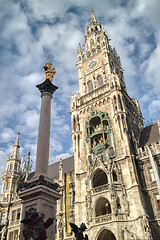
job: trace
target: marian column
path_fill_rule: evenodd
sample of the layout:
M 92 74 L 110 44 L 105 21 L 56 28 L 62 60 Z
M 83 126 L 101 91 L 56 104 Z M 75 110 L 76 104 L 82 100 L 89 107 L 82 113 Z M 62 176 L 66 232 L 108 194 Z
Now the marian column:
M 49 155 L 50 133 L 51 104 L 52 95 L 58 87 L 52 84 L 52 80 L 56 72 L 54 67 L 52 68 L 52 64 L 48 62 L 44 65 L 45 79 L 43 83 L 36 86 L 41 92 L 41 107 L 39 127 L 38 138 L 37 151 L 36 164 L 35 175 L 32 179 L 27 182 L 23 183 L 19 186 L 19 196 L 23 201 L 23 206 L 21 230 L 19 239 L 23 239 L 23 237 L 27 236 L 27 239 L 32 239 L 33 235 L 35 239 L 40 239 L 55 240 L 55 232 L 56 210 L 56 205 L 57 201 L 61 196 L 57 190 L 57 184 L 52 182 L 47 175 L 49 162 Z M 34 229 L 26 224 L 32 219 Z M 33 220 L 35 216 L 38 218 L 35 220 Z M 43 231 L 43 237 L 41 236 Z
M 51 70 L 52 63 L 48 63 L 44 65 L 44 69 L 46 77 L 45 81 L 43 83 L 36 86 L 40 91 L 42 100 L 41 101 L 41 105 L 40 120 L 39 125 L 38 142 L 37 149 L 36 166 L 35 175 L 37 176 L 44 175 L 42 176 L 47 176 L 48 167 L 49 161 L 49 155 L 50 135 L 50 127 L 51 107 L 51 101 L 53 93 L 59 88 L 52 84 L 52 80 L 56 72 L 54 66 Z

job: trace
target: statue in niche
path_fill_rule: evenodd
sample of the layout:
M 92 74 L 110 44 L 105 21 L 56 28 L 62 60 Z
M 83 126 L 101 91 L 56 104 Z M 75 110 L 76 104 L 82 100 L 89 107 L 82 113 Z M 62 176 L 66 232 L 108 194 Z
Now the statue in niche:
M 42 67 L 44 68 L 45 76 L 45 80 L 49 79 L 50 81 L 51 83 L 56 72 L 55 69 L 55 68 L 54 66 L 51 70 L 52 65 L 53 64 L 48 62 Z
M 75 234 L 76 240 L 84 240 L 82 239 L 88 240 L 88 236 L 86 233 L 85 236 L 84 238 L 83 232 L 87 229 L 85 223 L 82 223 L 78 229 L 78 226 L 73 223 L 70 223 L 71 229 L 74 233 Z
M 25 240 L 30 240 L 31 237 L 34 240 L 46 240 L 47 238 L 46 229 L 51 226 L 53 222 L 53 218 L 51 219 L 50 217 L 45 223 L 43 220 L 45 216 L 43 213 L 38 213 L 35 208 L 31 207 L 27 212 L 26 210 L 26 218 L 21 221 L 21 223 L 24 223 L 23 235 Z

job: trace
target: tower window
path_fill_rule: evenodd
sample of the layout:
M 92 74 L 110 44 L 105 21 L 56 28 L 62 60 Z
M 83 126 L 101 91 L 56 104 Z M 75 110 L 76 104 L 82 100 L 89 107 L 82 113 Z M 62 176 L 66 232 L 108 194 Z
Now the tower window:
M 4 223 L 5 219 L 5 212 L 2 212 L 1 217 L 1 224 Z
M 17 212 L 17 220 L 19 220 L 21 215 L 21 209 L 18 209 Z
M 12 219 L 10 220 L 15 221 L 16 217 L 16 210 L 13 210 L 12 213 Z
M 103 85 L 103 79 L 101 75 L 100 74 L 97 78 L 98 82 L 98 85 L 99 87 Z
M 157 194 L 156 197 L 157 202 L 158 210 L 160 210 L 160 195 Z
M 155 180 L 155 176 L 152 168 L 150 169 L 149 170 L 152 183 L 153 182 L 157 181 Z
M 112 173 L 114 183 L 115 182 L 117 182 L 118 181 L 116 172 L 114 170 Z
M 117 212 L 119 213 L 123 212 L 122 211 L 120 203 L 120 200 L 118 196 L 116 203 L 117 201 Z
M 118 97 L 118 101 L 120 110 L 123 111 L 123 108 L 121 98 L 119 94 Z
M 11 172 L 13 168 L 13 164 L 11 162 L 10 166 L 10 170 Z
M 17 171 L 18 167 L 17 163 L 16 162 L 14 170 Z
M 6 188 L 6 190 L 9 190 L 10 188 L 10 182 L 8 182 Z
M 89 92 L 93 90 L 93 85 L 91 81 L 89 81 L 88 84 L 88 90 Z
M 73 118 L 73 130 L 76 131 L 76 124 L 75 115 Z

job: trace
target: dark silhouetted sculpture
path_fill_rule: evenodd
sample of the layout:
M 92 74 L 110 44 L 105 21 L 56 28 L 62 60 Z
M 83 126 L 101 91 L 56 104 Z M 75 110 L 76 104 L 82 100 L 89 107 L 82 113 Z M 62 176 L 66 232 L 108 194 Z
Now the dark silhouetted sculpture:
M 70 223 L 71 229 L 74 233 L 75 234 L 76 240 L 84 240 L 82 239 L 88 240 L 88 236 L 86 233 L 85 236 L 84 238 L 83 232 L 87 229 L 85 223 L 82 223 L 78 229 L 78 226 L 73 223 Z
M 38 213 L 35 208 L 30 208 L 26 213 L 26 218 L 21 221 L 21 223 L 24 223 L 23 235 L 25 240 L 30 240 L 31 238 L 34 240 L 46 240 L 47 238 L 46 229 L 52 225 L 53 221 L 53 219 L 49 218 L 45 223 L 43 220 L 45 216 L 43 213 Z

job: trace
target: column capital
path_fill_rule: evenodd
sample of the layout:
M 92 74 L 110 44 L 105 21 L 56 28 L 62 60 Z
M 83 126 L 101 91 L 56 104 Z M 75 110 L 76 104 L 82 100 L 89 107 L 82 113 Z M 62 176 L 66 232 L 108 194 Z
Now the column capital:
M 51 94 L 52 96 L 53 94 L 58 88 L 57 86 L 53 85 L 49 79 L 47 79 L 41 84 L 35 86 L 39 89 L 39 90 L 41 93 L 42 94 L 45 92 L 47 92 Z

